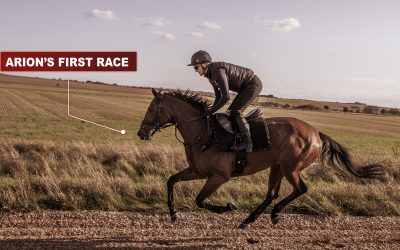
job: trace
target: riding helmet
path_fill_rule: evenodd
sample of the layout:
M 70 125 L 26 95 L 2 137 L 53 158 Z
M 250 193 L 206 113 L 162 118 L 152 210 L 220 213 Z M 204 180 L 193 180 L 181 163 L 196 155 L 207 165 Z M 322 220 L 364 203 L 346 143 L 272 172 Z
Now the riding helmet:
M 192 66 L 203 63 L 207 62 L 211 62 L 212 60 L 212 59 L 208 52 L 201 50 L 199 50 L 193 54 L 191 58 L 191 63 L 187 65 L 190 66 Z

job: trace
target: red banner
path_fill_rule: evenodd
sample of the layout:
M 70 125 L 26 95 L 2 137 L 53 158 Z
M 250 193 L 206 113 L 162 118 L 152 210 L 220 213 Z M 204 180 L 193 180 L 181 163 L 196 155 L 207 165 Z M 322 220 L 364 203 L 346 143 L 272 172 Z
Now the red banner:
M 137 52 L 24 52 L 18 51 L 20 52 L 0 52 L 0 71 L 137 71 Z

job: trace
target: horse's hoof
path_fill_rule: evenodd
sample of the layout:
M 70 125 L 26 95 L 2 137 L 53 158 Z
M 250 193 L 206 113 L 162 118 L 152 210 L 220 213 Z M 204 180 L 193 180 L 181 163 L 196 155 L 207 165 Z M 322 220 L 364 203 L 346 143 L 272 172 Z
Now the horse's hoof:
M 276 225 L 278 223 L 279 219 L 279 215 L 271 215 L 271 220 L 274 225 Z
M 229 210 L 227 211 L 233 211 L 238 209 L 238 208 L 235 204 L 231 203 L 227 203 L 229 204 L 227 206 Z
M 244 229 L 250 224 L 243 223 L 243 222 L 237 227 L 240 229 Z
M 171 222 L 175 222 L 177 219 L 177 214 L 175 213 L 170 216 L 171 220 Z

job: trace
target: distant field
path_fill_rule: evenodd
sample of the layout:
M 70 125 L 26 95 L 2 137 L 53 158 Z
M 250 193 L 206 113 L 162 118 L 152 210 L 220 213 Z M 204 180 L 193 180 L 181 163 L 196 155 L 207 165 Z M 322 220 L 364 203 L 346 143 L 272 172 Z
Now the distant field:
M 123 87 L 108 85 L 71 82 L 71 114 L 76 116 L 114 128 L 127 130 L 127 134 L 123 136 L 115 132 L 89 124 L 67 117 L 67 89 L 66 81 L 9 76 L 0 74 L 0 138 L 9 139 L 43 141 L 70 142 L 77 141 L 86 142 L 107 143 L 107 140 L 124 143 L 135 142 L 145 146 L 151 143 L 179 145 L 175 139 L 173 127 L 155 135 L 154 140 L 150 142 L 139 142 L 136 134 L 146 109 L 152 98 L 150 90 L 141 88 Z M 400 145 L 400 117 L 336 112 L 324 112 L 262 107 L 265 117 L 282 116 L 289 116 L 299 118 L 311 124 L 323 132 L 332 136 L 355 153 L 365 155 L 383 155 L 399 157 Z M 290 100 L 280 99 L 281 103 L 290 102 Z
M 274 98 L 262 96 L 258 98 L 258 102 L 263 103 L 282 105 L 289 105 L 290 107 L 294 107 L 302 105 L 313 105 L 313 106 L 321 109 L 324 110 L 324 106 L 328 106 L 329 110 L 343 110 L 344 106 L 350 109 L 355 111 L 357 109 L 362 110 L 365 105 L 366 104 L 356 103 L 341 103 L 337 102 L 317 101 L 313 100 L 297 99 L 292 99 L 280 98 L 274 97 Z
M 117 91 L 108 89 L 102 89 L 100 84 L 98 90 L 90 90 L 98 86 L 95 84 L 81 84 L 71 82 L 70 101 L 70 114 L 116 129 L 126 129 L 128 133 L 124 136 L 115 132 L 67 117 L 67 90 L 66 83 L 60 81 L 58 88 L 55 82 L 47 85 L 42 85 L 11 83 L 5 83 L 0 79 L 0 137 L 27 140 L 54 141 L 64 141 L 103 142 L 108 139 L 119 141 L 125 141 L 136 140 L 136 133 L 147 106 L 151 99 L 151 95 L 132 92 Z M 82 85 L 85 85 L 86 89 L 81 89 Z

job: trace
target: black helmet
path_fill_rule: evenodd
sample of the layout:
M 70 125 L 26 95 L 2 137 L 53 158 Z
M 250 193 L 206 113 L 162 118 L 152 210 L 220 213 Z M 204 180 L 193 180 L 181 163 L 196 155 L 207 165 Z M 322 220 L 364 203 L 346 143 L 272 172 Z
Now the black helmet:
M 212 59 L 208 52 L 201 50 L 199 50 L 192 55 L 191 59 L 191 63 L 186 66 L 192 66 L 203 63 L 207 62 L 211 62 L 212 60 Z

